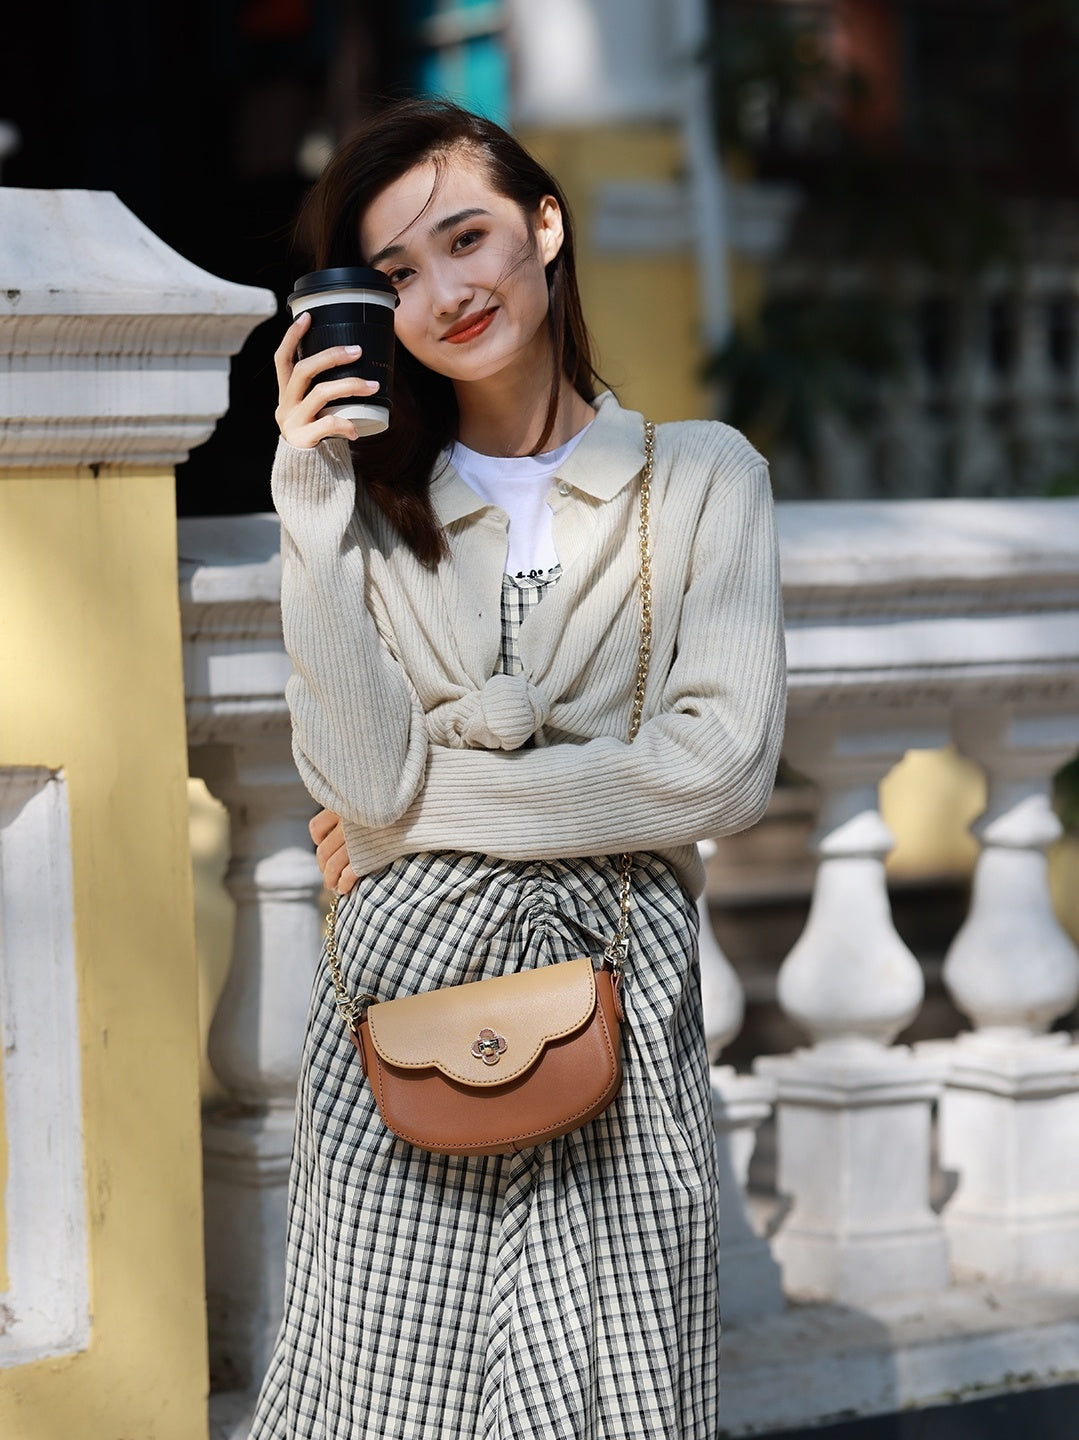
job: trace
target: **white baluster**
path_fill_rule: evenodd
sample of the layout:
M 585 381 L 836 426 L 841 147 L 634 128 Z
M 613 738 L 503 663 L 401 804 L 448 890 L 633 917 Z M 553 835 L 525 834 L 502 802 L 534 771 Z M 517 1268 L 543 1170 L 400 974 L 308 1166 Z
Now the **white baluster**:
M 192 751 L 193 767 L 230 812 L 232 854 L 225 882 L 237 905 L 232 966 L 210 1031 L 209 1054 L 215 1074 L 229 1092 L 230 1103 L 205 1115 L 203 1131 L 205 1180 L 207 1282 L 212 1374 L 215 1386 L 246 1389 L 258 1384 L 268 1360 L 283 1304 L 287 1187 L 296 1081 L 309 995 L 321 945 L 320 875 L 306 827 L 315 807 L 296 775 L 287 735 L 229 746 L 212 744 Z
M 893 928 L 882 861 L 892 839 L 877 808 L 877 784 L 908 748 L 939 745 L 945 734 L 932 716 L 897 731 L 894 715 L 865 713 L 858 717 L 791 717 L 786 753 L 793 764 L 818 783 L 821 791 L 821 819 L 816 844 L 820 861 L 806 928 L 780 970 L 778 989 L 781 1006 L 815 1041 L 813 1048 L 757 1061 L 757 1071 L 777 1081 L 779 1189 L 792 1197 L 792 1208 L 774 1243 L 788 1294 L 858 1301 L 884 1294 L 935 1288 L 947 1282 L 944 1236 L 928 1202 L 931 1109 L 944 1078 L 941 1062 L 887 1044 L 916 1015 L 924 992 L 920 966 Z
M 745 1006 L 743 989 L 737 973 L 720 946 L 713 929 L 706 891 L 698 900 L 699 934 L 699 950 L 704 1028 L 709 1058 L 716 1062 L 721 1051 L 740 1031 L 743 1023 Z M 698 846 L 704 862 L 713 858 L 717 849 L 714 841 L 705 841 Z
M 745 1206 L 748 1171 L 760 1125 L 770 1117 L 775 1097 L 775 1082 L 760 1076 L 739 1075 L 732 1066 L 713 1064 L 710 1070 L 719 1167 L 721 1223 L 720 1264 L 721 1305 L 724 1325 L 739 1325 L 783 1310 L 784 1302 L 779 1269 L 766 1242 L 754 1229 Z M 701 976 L 705 1034 L 710 1058 L 717 1062 L 721 1049 L 738 1034 L 744 1019 L 744 993 L 738 976 L 716 940 L 705 894 L 699 899 Z M 711 858 L 716 848 L 712 841 L 700 845 L 703 858 Z
M 989 708 L 961 713 L 956 724 L 957 744 L 986 769 L 989 785 L 988 807 L 974 828 L 983 846 L 976 868 L 970 913 L 945 959 L 944 980 L 955 1001 L 977 1027 L 950 1046 L 950 1072 L 940 1114 L 942 1165 L 957 1172 L 960 1182 L 944 1216 L 958 1275 L 1079 1285 L 1079 1150 L 1065 1138 L 1079 1134 L 1079 1049 L 1064 1033 L 1046 1033 L 1055 1019 L 1070 1011 L 1079 995 L 1079 953 L 1052 913 L 1045 848 L 1061 831 L 1050 805 L 1051 776 L 1079 747 L 1079 713 L 1035 714 Z

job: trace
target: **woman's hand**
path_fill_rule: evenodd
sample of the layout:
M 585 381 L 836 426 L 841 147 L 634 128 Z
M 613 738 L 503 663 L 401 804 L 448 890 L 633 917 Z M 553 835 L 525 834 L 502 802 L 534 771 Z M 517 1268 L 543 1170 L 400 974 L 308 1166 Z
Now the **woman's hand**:
M 362 352 L 359 346 L 340 346 L 321 351 L 303 360 L 296 359 L 298 344 L 310 324 L 310 312 L 305 312 L 287 330 L 274 356 L 279 388 L 279 401 L 275 415 L 281 434 L 288 443 L 298 448 L 312 448 L 325 438 L 338 435 L 348 440 L 358 439 L 357 431 L 349 419 L 331 413 L 319 414 L 328 403 L 350 397 L 368 398 L 378 390 L 378 381 L 350 378 L 314 383 L 317 376 L 328 369 L 354 362 Z
M 332 811 L 322 810 L 309 823 L 309 832 L 316 846 L 316 857 L 327 889 L 340 895 L 346 895 L 357 882 L 357 876 L 349 863 L 340 817 Z

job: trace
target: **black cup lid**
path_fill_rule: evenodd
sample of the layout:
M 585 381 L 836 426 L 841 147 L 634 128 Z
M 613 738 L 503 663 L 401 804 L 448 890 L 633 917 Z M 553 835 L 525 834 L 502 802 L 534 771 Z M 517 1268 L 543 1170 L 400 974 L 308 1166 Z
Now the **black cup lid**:
M 352 289 L 374 289 L 394 297 L 394 305 L 398 303 L 397 292 L 383 273 L 373 268 L 362 266 L 345 266 L 314 271 L 297 278 L 289 301 L 326 291 Z

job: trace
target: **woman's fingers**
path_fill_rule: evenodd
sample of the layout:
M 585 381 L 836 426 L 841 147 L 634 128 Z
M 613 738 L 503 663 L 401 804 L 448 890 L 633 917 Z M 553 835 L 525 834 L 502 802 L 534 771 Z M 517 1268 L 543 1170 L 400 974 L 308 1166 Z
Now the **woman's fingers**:
M 340 826 L 340 817 L 334 812 L 324 808 L 316 814 L 309 823 L 309 833 L 316 846 L 332 832 L 334 828 Z
M 349 861 L 340 818 L 332 811 L 322 810 L 309 822 L 309 832 L 316 845 L 316 856 L 326 888 L 341 895 L 347 894 L 356 883 L 358 878 Z
M 310 324 L 309 314 L 305 313 L 289 326 L 274 356 L 278 381 L 279 401 L 275 415 L 281 434 L 288 443 L 298 448 L 311 448 L 323 439 L 337 435 L 349 440 L 358 439 L 358 433 L 349 419 L 331 412 L 323 413 L 326 404 L 351 397 L 365 399 L 379 389 L 378 382 L 355 378 L 319 381 L 318 376 L 339 366 L 356 362 L 362 352 L 359 346 L 336 346 L 298 361 L 296 354 L 299 343 Z
M 279 384 L 279 390 L 283 390 L 289 379 L 296 362 L 296 354 L 300 341 L 310 324 L 310 314 L 306 311 L 288 327 L 274 355 L 274 362 Z
M 322 870 L 323 882 L 327 889 L 343 895 L 351 885 L 342 886 L 342 878 L 347 871 L 353 878 L 351 883 L 355 884 L 355 877 L 349 864 L 347 851 L 343 845 L 319 861 Z

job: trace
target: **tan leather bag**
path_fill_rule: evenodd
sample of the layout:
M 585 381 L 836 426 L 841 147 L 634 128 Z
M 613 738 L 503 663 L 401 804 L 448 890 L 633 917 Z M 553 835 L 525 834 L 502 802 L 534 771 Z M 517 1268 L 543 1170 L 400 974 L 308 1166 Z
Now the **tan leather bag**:
M 623 1017 L 620 992 L 628 944 L 632 856 L 625 853 L 620 864 L 620 923 L 598 971 L 589 957 L 381 1002 L 375 996 L 350 997 L 344 986 L 336 939 L 337 895 L 327 917 L 327 957 L 338 1005 L 386 1126 L 410 1144 L 435 1153 L 459 1155 L 509 1154 L 576 1130 L 603 1113 L 621 1090 L 620 1027 Z M 629 740 L 635 739 L 641 722 L 651 643 L 651 564 L 648 518 L 656 429 L 645 422 L 645 457 L 640 494 L 641 634 Z
M 399 1137 L 424 1149 L 447 1154 L 501 1154 L 523 1149 L 579 1128 L 606 1109 L 622 1087 L 618 1032 L 622 1016 L 617 984 L 609 968 L 596 971 L 590 957 L 370 1005 L 353 1038 L 385 1124 Z

